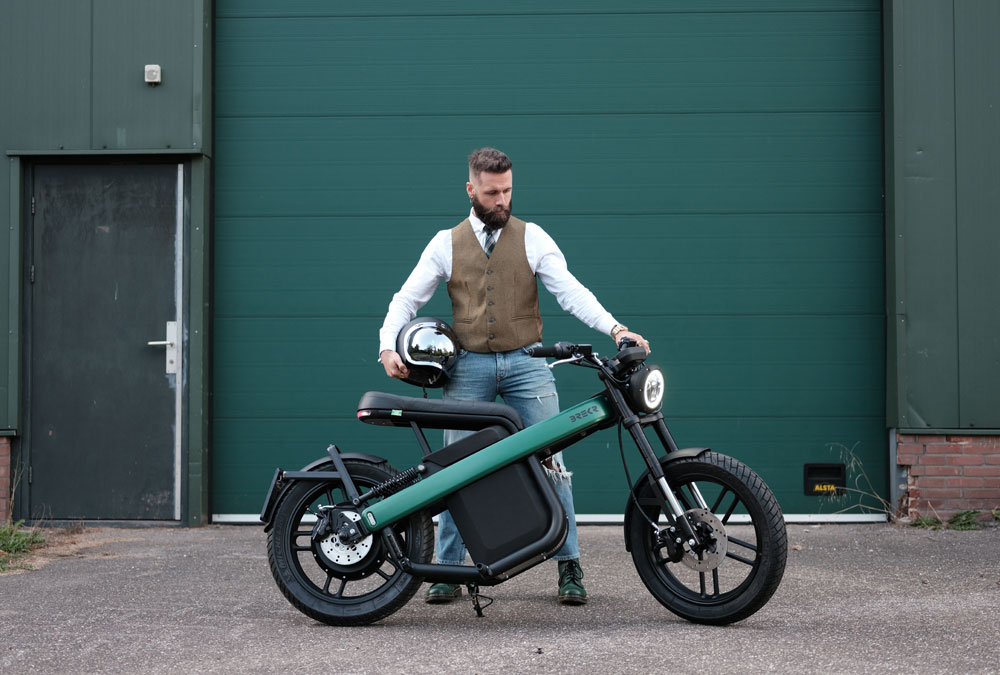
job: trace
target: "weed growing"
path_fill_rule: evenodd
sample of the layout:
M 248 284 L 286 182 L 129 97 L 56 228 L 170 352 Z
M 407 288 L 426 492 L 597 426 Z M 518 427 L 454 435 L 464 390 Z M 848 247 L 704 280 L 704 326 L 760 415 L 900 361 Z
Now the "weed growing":
M 857 509 L 864 513 L 873 514 L 885 514 L 887 520 L 892 521 L 896 518 L 896 512 L 892 505 L 875 490 L 860 458 L 855 454 L 854 449 L 841 444 L 830 444 L 826 446 L 829 451 L 838 450 L 841 461 L 845 463 L 850 485 L 840 489 L 838 494 L 826 498 L 833 501 L 843 503 L 852 496 L 858 500 L 834 513 L 843 513 Z
M 44 537 L 37 529 L 23 527 L 23 520 L 15 522 L 10 522 L 0 527 L 0 572 L 4 572 L 9 569 L 18 567 L 17 560 L 34 548 L 44 545 L 45 541 Z

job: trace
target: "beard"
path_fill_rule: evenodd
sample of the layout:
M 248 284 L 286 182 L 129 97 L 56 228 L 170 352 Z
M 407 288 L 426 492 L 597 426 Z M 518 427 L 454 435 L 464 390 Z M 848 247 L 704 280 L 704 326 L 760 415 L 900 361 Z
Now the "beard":
M 484 224 L 487 230 L 492 231 L 498 231 L 507 223 L 511 215 L 512 201 L 508 203 L 508 208 L 499 207 L 496 209 L 490 209 L 481 204 L 477 198 L 473 197 L 472 201 L 473 209 L 476 215 Z

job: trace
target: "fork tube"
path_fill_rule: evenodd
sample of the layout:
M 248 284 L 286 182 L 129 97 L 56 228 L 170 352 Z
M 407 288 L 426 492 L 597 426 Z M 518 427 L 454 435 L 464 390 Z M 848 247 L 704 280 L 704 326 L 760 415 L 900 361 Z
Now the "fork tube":
M 661 417 L 654 425 L 655 432 L 669 452 L 676 452 L 678 448 L 664 420 Z M 707 510 L 709 509 L 707 503 L 701 493 L 696 484 L 692 482 L 689 486 L 700 508 Z
M 628 430 L 645 461 L 656 484 L 660 490 L 670 509 L 670 513 L 666 514 L 671 525 L 678 523 L 686 538 L 696 544 L 700 543 L 700 538 L 694 530 L 690 522 L 684 516 L 684 509 L 677 499 L 667 481 L 661 465 L 641 427 L 638 416 L 633 413 L 625 401 L 622 393 L 612 386 L 608 386 L 607 391 L 617 406 L 622 419 L 622 423 Z M 665 437 L 673 443 L 668 430 Z M 672 444 L 673 450 L 676 450 L 676 445 Z

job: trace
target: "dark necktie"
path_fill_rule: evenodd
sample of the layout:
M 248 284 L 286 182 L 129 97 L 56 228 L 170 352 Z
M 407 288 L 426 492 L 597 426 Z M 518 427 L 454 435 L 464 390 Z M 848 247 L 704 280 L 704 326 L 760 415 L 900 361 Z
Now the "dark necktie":
M 487 236 L 485 242 L 485 252 L 488 258 L 490 257 L 495 247 L 496 243 L 496 230 L 487 230 Z

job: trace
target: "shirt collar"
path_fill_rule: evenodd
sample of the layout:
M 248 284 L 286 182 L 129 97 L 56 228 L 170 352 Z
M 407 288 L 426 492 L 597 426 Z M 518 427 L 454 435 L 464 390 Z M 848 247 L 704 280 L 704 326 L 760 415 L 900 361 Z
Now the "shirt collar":
M 469 221 L 472 226 L 475 233 L 481 238 L 485 229 L 485 225 L 478 217 L 475 213 L 474 208 L 470 208 Z

